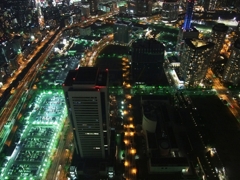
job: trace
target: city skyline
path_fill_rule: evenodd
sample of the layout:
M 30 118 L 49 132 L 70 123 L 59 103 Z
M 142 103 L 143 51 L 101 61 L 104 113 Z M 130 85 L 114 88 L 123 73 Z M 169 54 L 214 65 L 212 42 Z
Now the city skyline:
M 191 1 L 187 4 L 179 3 L 179 13 L 177 17 L 172 13 L 168 18 L 166 11 L 173 12 L 177 5 L 169 3 L 160 5 L 154 2 L 103 2 L 100 7 L 95 0 L 82 3 L 75 1 L 46 3 L 40 0 L 37 9 L 31 9 L 32 4 L 24 4 L 23 0 L 18 2 L 23 8 L 28 7 L 28 11 L 9 9 L 0 9 L 2 26 L 1 33 L 0 74 L 0 95 L 1 115 L 0 130 L 1 168 L 0 179 L 92 179 L 152 179 L 239 179 L 238 164 L 240 146 L 239 139 L 240 103 L 239 80 L 239 33 L 237 23 L 239 19 L 238 9 L 233 7 L 229 9 L 220 7 L 217 1 L 216 6 L 211 6 L 216 12 L 212 12 L 199 8 L 200 2 Z

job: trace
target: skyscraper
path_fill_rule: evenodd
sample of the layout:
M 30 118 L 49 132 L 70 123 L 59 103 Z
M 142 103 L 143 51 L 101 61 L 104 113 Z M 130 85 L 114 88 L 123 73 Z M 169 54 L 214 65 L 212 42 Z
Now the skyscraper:
M 109 153 L 110 134 L 109 127 L 109 115 L 108 88 L 108 71 L 101 71 L 97 68 L 91 67 L 82 67 L 77 70 L 73 70 L 69 72 L 63 86 L 66 102 L 68 110 L 68 116 L 70 120 L 73 132 L 76 153 L 80 155 L 82 159 L 83 158 L 105 158 Z
M 136 7 L 136 15 L 139 16 L 150 16 L 152 13 L 152 1 L 150 0 L 137 0 L 135 1 Z
M 32 10 L 35 6 L 35 1 L 27 0 L 8 0 L 7 3 L 15 13 L 17 18 L 16 18 L 19 25 L 23 27 L 26 27 L 29 22 L 28 15 L 29 13 L 30 15 L 31 8 Z
M 204 0 L 204 4 L 203 4 L 205 12 L 206 11 L 211 10 L 215 10 L 217 2 L 217 0 Z
M 128 21 L 117 21 L 114 25 L 113 29 L 114 33 L 114 41 L 120 43 L 129 43 L 130 39 L 131 28 L 132 22 Z
M 178 14 L 179 4 L 178 0 L 166 0 L 163 2 L 162 9 L 162 21 L 171 22 L 173 22 L 177 20 L 178 18 Z
M 190 30 L 191 26 L 191 22 L 193 14 L 194 2 L 196 0 L 188 0 L 187 4 L 187 8 L 185 16 L 183 28 L 185 31 Z
M 198 87 L 201 82 L 204 78 L 208 69 L 211 57 L 211 53 L 214 46 L 214 44 L 212 43 L 197 39 L 186 39 L 183 48 L 183 50 L 180 67 L 180 76 L 184 82 L 185 87 L 188 88 L 193 88 Z
M 132 43 L 132 73 L 133 81 L 137 84 L 159 84 L 159 82 L 164 71 L 163 70 L 164 55 L 165 49 L 164 45 L 161 43 L 152 38 L 153 39 L 139 39 Z
M 224 25 L 226 24 L 219 23 L 215 25 L 214 25 L 212 29 L 212 33 L 210 39 L 210 41 L 214 43 L 215 45 L 213 51 L 213 62 L 218 55 L 219 55 L 221 50 L 223 46 L 224 40 L 225 40 L 228 29 L 228 26 Z
M 188 0 L 187 3 L 187 7 L 184 22 L 183 26 L 179 29 L 179 33 L 177 42 L 176 51 L 177 51 L 179 52 L 179 56 L 181 56 L 181 52 L 183 44 L 183 40 L 187 38 L 198 38 L 199 33 L 195 28 L 191 28 L 191 24 L 193 13 L 194 4 L 194 0 Z
M 233 85 L 239 85 L 240 81 L 240 39 L 237 39 L 231 48 L 231 52 L 230 57 L 226 65 L 223 76 L 223 80 L 227 82 L 233 83 Z

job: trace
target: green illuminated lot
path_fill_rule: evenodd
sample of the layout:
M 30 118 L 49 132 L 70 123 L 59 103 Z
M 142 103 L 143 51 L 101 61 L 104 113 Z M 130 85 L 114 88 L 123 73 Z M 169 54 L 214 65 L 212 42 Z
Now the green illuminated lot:
M 64 121 L 67 115 L 66 111 L 65 102 L 63 94 L 61 90 L 57 91 L 48 91 L 38 92 L 36 96 L 33 101 L 33 103 L 29 104 L 29 111 L 25 114 L 29 114 L 23 119 L 25 125 L 20 134 L 20 138 L 18 142 L 14 142 L 17 144 L 11 156 L 7 158 L 7 162 L 3 166 L 1 170 L 1 175 L 0 179 L 14 179 L 29 180 L 34 179 L 38 180 L 43 179 L 46 175 L 51 164 L 51 159 L 56 149 L 58 144 L 59 134 L 63 126 Z

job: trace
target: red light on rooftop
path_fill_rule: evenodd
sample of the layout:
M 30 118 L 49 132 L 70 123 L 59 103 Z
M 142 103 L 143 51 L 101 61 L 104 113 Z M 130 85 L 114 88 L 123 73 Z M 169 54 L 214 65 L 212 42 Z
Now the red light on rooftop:
M 75 78 L 72 79 L 75 81 Z
M 105 70 L 108 71 L 108 69 Z
M 62 86 L 65 86 L 65 84 L 62 84 Z

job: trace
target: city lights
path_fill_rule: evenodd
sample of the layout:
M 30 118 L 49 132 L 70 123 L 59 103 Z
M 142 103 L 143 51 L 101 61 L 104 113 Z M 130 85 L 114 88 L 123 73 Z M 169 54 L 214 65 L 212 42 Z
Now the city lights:
M 228 179 L 240 179 L 237 169 L 237 162 L 228 160 L 239 159 L 238 146 L 238 136 L 240 117 L 240 95 L 239 91 L 240 77 L 240 45 L 239 4 L 237 0 L 232 0 L 232 6 L 222 5 L 220 1 L 181 1 L 166 0 L 162 2 L 145 1 L 117 2 L 113 1 L 97 3 L 91 0 L 90 5 L 82 4 L 79 0 L 55 1 L 5 0 L 0 9 L 2 27 L 0 31 L 1 64 L 0 73 L 0 116 L 0 150 L 2 157 L 0 161 L 0 179 L 38 180 L 53 179 L 93 179 L 114 178 L 134 180 L 146 177 L 154 179 L 163 178 L 158 174 L 173 174 L 178 179 L 200 179 Z M 97 168 L 102 167 L 99 173 L 88 173 L 87 160 L 89 158 L 103 159 L 104 163 L 95 161 Z M 77 175 L 79 168 L 72 164 L 73 155 L 81 157 L 80 164 L 87 168 Z M 114 164 L 108 162 L 108 154 L 115 154 Z M 98 9 L 103 10 L 100 16 Z M 194 166 L 188 163 L 194 161 Z M 226 172 L 223 164 L 227 165 Z

